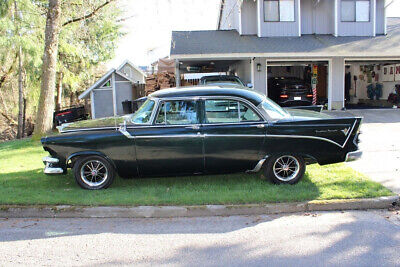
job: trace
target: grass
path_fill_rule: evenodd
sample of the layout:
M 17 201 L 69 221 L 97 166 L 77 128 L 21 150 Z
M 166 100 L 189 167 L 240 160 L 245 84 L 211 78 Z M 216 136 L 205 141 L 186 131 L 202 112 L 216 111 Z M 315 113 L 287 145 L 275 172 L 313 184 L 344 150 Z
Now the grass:
M 117 178 L 109 189 L 97 191 L 89 191 L 81 189 L 77 186 L 70 170 L 68 175 L 54 176 L 47 176 L 43 174 L 43 164 L 40 159 L 47 154 L 42 148 L 39 141 L 25 140 L 0 143 L 0 204 L 64 204 L 87 205 L 182 205 L 215 204 L 261 203 L 290 202 L 312 200 L 367 198 L 392 195 L 390 191 L 379 184 L 371 181 L 366 177 L 343 164 L 337 164 L 325 166 L 313 165 L 307 166 L 307 171 L 303 180 L 296 185 L 275 185 L 267 181 L 260 180 L 260 174 L 238 174 L 206 176 L 172 177 L 168 178 L 126 179 Z

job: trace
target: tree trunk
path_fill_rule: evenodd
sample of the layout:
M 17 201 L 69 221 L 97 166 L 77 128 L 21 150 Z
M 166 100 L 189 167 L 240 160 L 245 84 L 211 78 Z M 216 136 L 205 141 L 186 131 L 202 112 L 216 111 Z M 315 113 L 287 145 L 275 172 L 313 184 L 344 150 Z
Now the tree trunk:
M 18 117 L 17 138 L 18 139 L 19 139 L 23 137 L 23 108 L 24 110 L 23 101 L 24 97 L 23 99 L 24 94 L 23 91 L 22 70 L 22 48 L 20 42 L 18 45 L 18 60 L 19 58 L 18 65 Z M 19 37 L 19 43 L 21 40 L 21 34 L 19 24 L 21 22 L 17 21 L 20 19 L 18 12 L 17 2 L 14 0 L 14 11 L 15 15 L 14 20 L 16 31 Z
M 57 91 L 57 96 L 56 111 L 60 111 L 61 110 L 62 100 L 62 93 L 63 87 L 62 89 L 63 73 L 61 72 L 60 71 L 58 76 Z
M 56 70 L 59 38 L 61 18 L 61 13 L 60 0 L 49 0 L 49 4 L 47 14 L 45 33 L 45 44 L 42 69 L 41 85 L 41 89 L 35 126 L 34 135 L 40 136 L 51 130 L 53 124 L 54 100 L 54 96 L 56 77 Z

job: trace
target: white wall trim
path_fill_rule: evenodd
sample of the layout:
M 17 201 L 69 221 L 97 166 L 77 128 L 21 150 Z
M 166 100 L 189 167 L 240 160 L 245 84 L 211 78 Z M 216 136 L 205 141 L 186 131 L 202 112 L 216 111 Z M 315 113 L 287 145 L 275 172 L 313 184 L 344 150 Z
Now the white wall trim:
M 371 6 L 372 12 L 372 21 L 373 27 L 372 34 L 375 38 L 376 34 L 376 14 L 377 10 L 376 5 L 376 0 L 372 0 L 371 2 L 372 8 Z
M 298 60 L 298 58 L 315 58 L 338 57 L 343 57 L 352 58 L 352 55 L 346 54 L 341 54 L 333 52 L 326 52 L 324 53 L 237 53 L 215 54 L 183 54 L 171 55 L 171 59 L 177 59 L 181 60 L 190 59 L 190 60 L 203 59 L 215 60 L 220 59 L 230 59 L 234 58 L 237 59 L 241 59 L 257 57 L 266 57 L 270 59 L 277 58 L 291 58 L 294 60 Z M 391 55 L 389 52 L 383 52 L 380 54 L 371 55 L 367 56 L 363 56 L 363 58 L 383 58 L 388 57 L 386 58 L 400 57 L 400 52 L 396 55 L 393 54 L 393 50 Z M 362 56 L 353 56 L 356 58 L 360 58 Z
M 333 88 L 333 77 L 332 73 L 333 73 L 332 59 L 329 59 L 328 62 L 328 86 L 327 90 L 328 102 L 328 110 L 332 110 L 332 106 Z
M 297 3 L 297 11 L 298 27 L 298 35 L 300 38 L 302 34 L 301 31 L 301 7 L 300 0 L 297 0 L 296 5 Z
M 91 107 L 91 111 L 92 119 L 95 119 L 96 118 L 95 113 L 95 108 L 94 99 L 94 95 L 93 91 L 90 91 Z
M 114 116 L 117 116 L 117 111 L 116 94 L 116 90 L 115 75 L 115 71 L 112 75 L 112 84 L 113 100 L 113 110 Z
M 338 6 L 339 8 L 338 1 L 340 0 L 334 0 L 334 36 L 337 37 L 338 35 Z
M 262 12 L 260 11 L 264 9 L 260 6 L 263 5 L 262 0 L 257 0 L 257 35 L 258 37 L 262 37 L 261 30 L 261 24 L 264 19 L 264 14 L 260 13 Z

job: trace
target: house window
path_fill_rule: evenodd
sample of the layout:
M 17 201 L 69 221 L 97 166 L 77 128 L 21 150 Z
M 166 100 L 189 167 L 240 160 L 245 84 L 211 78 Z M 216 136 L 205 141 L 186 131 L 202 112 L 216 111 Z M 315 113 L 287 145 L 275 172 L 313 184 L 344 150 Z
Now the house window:
M 370 1 L 368 0 L 342 0 L 341 3 L 341 21 L 346 22 L 368 22 L 370 19 Z
M 294 22 L 295 20 L 294 16 L 295 12 L 295 5 L 294 0 L 264 0 L 264 21 L 269 22 Z
M 100 87 L 105 88 L 111 87 L 111 79 L 108 80 Z

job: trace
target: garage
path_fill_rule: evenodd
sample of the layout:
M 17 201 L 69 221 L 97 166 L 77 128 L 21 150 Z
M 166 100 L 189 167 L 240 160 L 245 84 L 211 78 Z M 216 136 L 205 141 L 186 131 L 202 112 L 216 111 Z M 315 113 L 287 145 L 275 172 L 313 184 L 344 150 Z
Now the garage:
M 357 61 L 346 61 L 345 72 L 345 107 L 349 109 L 355 108 L 359 109 L 370 108 L 388 108 L 397 107 L 400 93 L 400 61 L 393 60 L 393 61 L 388 60 L 384 61 L 359 60 Z
M 328 101 L 327 93 L 328 83 L 328 61 L 317 61 L 273 62 L 267 61 L 267 88 L 268 97 L 270 98 L 282 106 L 295 106 L 318 105 L 327 105 Z

